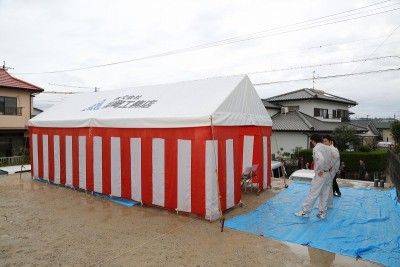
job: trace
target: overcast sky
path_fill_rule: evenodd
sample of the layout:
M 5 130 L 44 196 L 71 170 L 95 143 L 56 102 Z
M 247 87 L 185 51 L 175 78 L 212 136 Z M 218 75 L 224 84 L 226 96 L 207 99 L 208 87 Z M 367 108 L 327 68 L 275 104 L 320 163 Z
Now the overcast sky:
M 0 0 L 0 61 L 5 61 L 10 73 L 16 77 L 39 86 L 48 91 L 92 91 L 94 87 L 106 90 L 183 81 L 238 74 L 248 74 L 255 86 L 262 99 L 304 88 L 312 88 L 314 74 L 314 87 L 328 93 L 356 101 L 358 105 L 350 110 L 358 117 L 400 117 L 400 71 L 391 69 L 400 69 L 400 0 L 384 1 L 375 0 L 297 1 L 293 0 L 227 1 L 181 1 L 67 0 L 63 1 L 45 0 Z M 35 106 L 40 107 L 56 103 L 66 95 L 42 94 L 35 98 Z M 342 76 L 347 74 L 371 72 L 362 75 Z

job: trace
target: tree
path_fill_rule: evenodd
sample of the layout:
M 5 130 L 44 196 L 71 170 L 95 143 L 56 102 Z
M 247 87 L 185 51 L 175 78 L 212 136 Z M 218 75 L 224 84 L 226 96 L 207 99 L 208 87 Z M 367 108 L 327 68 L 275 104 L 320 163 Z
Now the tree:
M 395 120 L 397 121 L 393 121 L 390 125 L 390 128 L 391 134 L 396 144 L 399 144 L 400 142 L 400 122 L 399 120 Z
M 395 143 L 394 152 L 398 154 L 400 154 L 400 121 L 398 120 L 394 121 L 390 124 L 390 129 L 393 140 L 394 138 Z
M 358 136 L 357 137 L 355 128 L 346 125 L 342 125 L 340 126 L 339 126 L 334 130 L 332 135 L 336 142 L 337 148 L 341 151 L 343 151 L 351 147 L 356 147 L 360 144 L 360 140 Z

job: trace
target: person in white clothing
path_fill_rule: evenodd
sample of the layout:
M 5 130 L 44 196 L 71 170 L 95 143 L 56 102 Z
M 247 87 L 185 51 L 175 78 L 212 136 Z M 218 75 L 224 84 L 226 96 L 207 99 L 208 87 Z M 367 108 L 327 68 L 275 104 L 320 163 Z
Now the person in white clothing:
M 323 194 L 323 189 L 327 188 L 332 181 L 330 177 L 329 166 L 331 159 L 331 148 L 321 143 L 322 140 L 320 136 L 314 133 L 310 138 L 311 142 L 314 146 L 313 151 L 314 169 L 315 175 L 311 183 L 311 187 L 308 195 L 306 199 L 303 203 L 301 210 L 295 213 L 295 216 L 304 217 L 308 217 L 315 203 L 318 198 L 320 199 L 319 207 L 319 211 L 316 216 L 324 220 L 326 217 L 326 210 L 328 198 L 329 194 Z
M 334 142 L 331 136 L 330 135 L 327 135 L 323 136 L 323 144 L 329 146 L 331 154 L 331 160 L 329 164 L 329 168 L 331 181 L 326 188 L 323 189 L 323 194 L 328 194 L 328 202 L 327 207 L 329 208 L 333 208 L 333 181 L 336 176 L 337 172 L 339 171 L 340 163 L 340 155 L 338 149 L 334 146 Z

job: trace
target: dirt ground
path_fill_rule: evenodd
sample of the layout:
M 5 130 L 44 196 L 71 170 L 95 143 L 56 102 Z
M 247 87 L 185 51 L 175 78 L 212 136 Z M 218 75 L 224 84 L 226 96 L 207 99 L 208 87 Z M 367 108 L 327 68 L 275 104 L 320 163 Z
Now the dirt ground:
M 282 242 L 228 228 L 221 232 L 219 222 L 212 223 L 192 215 L 184 215 L 154 207 L 144 206 L 125 207 L 110 201 L 95 197 L 90 194 L 31 180 L 30 173 L 23 173 L 20 181 L 20 175 L 0 175 L 0 266 L 381 266 L 374 263 L 334 254 L 309 247 Z M 254 192 L 243 195 L 244 208 L 237 207 L 225 214 L 227 219 L 250 211 L 285 188 L 280 180 L 273 183 L 273 187 L 257 196 Z

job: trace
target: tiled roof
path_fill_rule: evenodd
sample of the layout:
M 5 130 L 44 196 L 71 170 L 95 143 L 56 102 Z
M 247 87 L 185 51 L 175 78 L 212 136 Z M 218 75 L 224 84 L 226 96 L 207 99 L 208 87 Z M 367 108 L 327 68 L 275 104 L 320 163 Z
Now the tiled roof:
M 273 125 L 273 131 L 294 131 L 317 132 L 331 132 L 335 130 L 339 126 L 345 124 L 355 128 L 357 132 L 363 132 L 369 130 L 365 127 L 359 126 L 344 122 L 329 122 L 321 121 L 298 111 L 294 111 L 284 114 L 277 114 L 272 117 Z
M 262 99 L 262 101 L 265 107 L 266 108 L 281 109 L 281 107 L 275 104 L 271 103 L 264 99 Z
M 381 121 L 373 120 L 373 122 L 377 129 L 390 129 L 390 124 L 393 122 L 391 121 Z
M 375 135 L 379 135 L 379 131 L 378 130 L 376 127 L 374 122 L 370 120 L 352 120 L 350 123 L 354 125 L 355 125 L 371 129 L 371 130 Z
M 344 98 L 329 94 L 321 90 L 311 89 L 305 88 L 276 96 L 272 97 L 266 99 L 266 101 L 273 102 L 277 102 L 295 100 L 305 100 L 314 99 L 330 101 L 344 103 L 354 106 L 358 104 L 357 102 Z
M 0 87 L 7 87 L 23 89 L 38 91 L 44 91 L 44 89 L 29 83 L 16 78 L 11 76 L 5 69 L 0 67 Z

